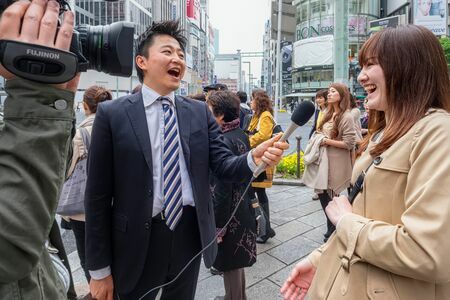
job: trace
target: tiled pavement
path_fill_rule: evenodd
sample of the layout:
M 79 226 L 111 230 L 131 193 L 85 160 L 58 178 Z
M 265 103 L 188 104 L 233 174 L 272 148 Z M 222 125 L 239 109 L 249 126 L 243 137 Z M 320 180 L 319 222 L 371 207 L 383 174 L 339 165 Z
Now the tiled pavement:
M 294 264 L 300 259 L 305 256 L 322 243 L 325 226 L 325 217 L 321 209 L 319 201 L 312 201 L 313 191 L 307 187 L 275 185 L 268 190 L 272 226 L 276 232 L 275 238 L 269 239 L 266 244 L 258 245 L 258 253 L 257 262 L 251 267 L 246 269 L 247 296 L 249 300 L 255 299 L 264 300 L 281 299 L 279 288 L 287 277 Z M 196 300 L 208 300 L 220 295 L 224 295 L 223 280 L 221 276 L 212 276 L 202 263 L 197 287 Z M 69 255 L 77 290 L 82 294 L 87 288 L 77 257 L 78 253 L 74 252 Z

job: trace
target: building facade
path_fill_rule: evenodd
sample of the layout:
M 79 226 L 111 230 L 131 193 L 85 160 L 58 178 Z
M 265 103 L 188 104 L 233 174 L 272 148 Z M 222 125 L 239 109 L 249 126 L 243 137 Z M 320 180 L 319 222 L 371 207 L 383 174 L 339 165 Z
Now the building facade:
M 263 40 L 264 45 L 263 46 L 264 55 L 262 65 L 262 75 L 261 81 L 269 95 L 275 98 L 275 89 L 277 76 L 276 71 L 277 61 L 276 57 L 277 47 L 278 21 L 278 1 L 271 1 L 271 16 L 265 25 L 265 34 Z M 280 38 L 282 42 L 294 42 L 295 38 L 295 21 L 296 11 L 292 1 L 290 0 L 282 0 L 282 5 L 281 36 Z M 283 91 L 281 92 L 283 95 L 289 93 L 291 90 L 291 80 L 283 80 Z
M 242 77 L 241 59 L 241 55 L 239 51 L 235 54 L 218 54 L 215 56 L 214 67 L 214 83 L 220 83 L 227 84 L 228 88 L 233 91 L 240 90 L 244 88 L 244 83 L 240 81 L 246 77 Z
M 333 51 L 335 18 L 335 0 L 295 0 L 294 4 L 296 8 L 296 34 L 294 46 L 294 53 L 292 77 L 292 84 L 293 94 L 301 98 L 308 98 L 313 96 L 317 90 L 327 88 L 334 80 L 334 63 L 335 59 Z M 380 0 L 349 0 L 348 5 L 348 30 L 347 61 L 349 65 L 349 71 L 348 84 L 354 94 L 361 91 L 356 80 L 357 58 L 359 50 L 368 37 L 369 31 L 369 22 L 380 18 Z

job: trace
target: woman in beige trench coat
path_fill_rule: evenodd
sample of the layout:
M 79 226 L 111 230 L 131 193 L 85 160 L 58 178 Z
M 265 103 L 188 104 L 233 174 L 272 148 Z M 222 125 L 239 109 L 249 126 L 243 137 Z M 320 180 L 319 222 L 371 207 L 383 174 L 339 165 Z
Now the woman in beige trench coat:
M 285 299 L 304 299 L 307 294 L 309 299 L 450 299 L 450 167 L 450 85 L 444 53 L 437 39 L 430 30 L 419 26 L 409 25 L 384 30 L 371 37 L 360 50 L 359 59 L 362 70 L 358 79 L 367 92 L 367 104 L 371 111 L 366 150 L 356 162 L 353 173 L 352 183 L 364 170 L 366 174 L 362 191 L 358 193 L 352 207 L 346 196 L 335 197 L 326 208 L 327 215 L 336 226 L 336 233 L 331 236 L 329 241 L 297 264 L 281 289 Z

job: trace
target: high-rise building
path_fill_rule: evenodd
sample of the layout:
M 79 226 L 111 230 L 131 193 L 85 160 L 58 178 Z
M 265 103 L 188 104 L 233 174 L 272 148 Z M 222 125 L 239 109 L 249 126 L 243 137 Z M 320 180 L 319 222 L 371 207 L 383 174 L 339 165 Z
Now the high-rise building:
M 274 1 L 271 1 L 271 17 L 265 24 L 264 46 L 263 71 L 262 76 L 264 76 L 264 82 L 266 86 L 265 88 L 270 95 L 275 96 L 275 88 L 277 76 L 276 72 L 277 58 L 276 60 L 278 25 L 278 0 Z M 292 0 L 282 0 L 281 36 L 279 40 L 287 42 L 293 42 L 295 37 L 295 7 L 292 3 Z M 281 94 L 291 93 L 291 81 L 287 82 L 283 82 L 284 89 Z
M 241 55 L 239 51 L 237 54 L 219 54 L 215 56 L 214 69 L 214 74 L 215 82 L 227 84 L 228 88 L 233 91 L 237 91 L 239 89 L 245 88 L 240 80 L 246 77 L 242 77 L 241 60 Z
M 220 53 L 220 32 L 219 30 L 214 28 L 213 30 L 214 32 L 214 48 L 215 52 L 214 52 L 216 55 Z
M 263 38 L 263 58 L 261 68 L 261 88 L 265 89 L 269 95 L 272 95 L 272 72 L 271 55 L 270 57 L 271 51 L 271 25 L 270 20 L 267 20 L 265 24 L 265 32 Z

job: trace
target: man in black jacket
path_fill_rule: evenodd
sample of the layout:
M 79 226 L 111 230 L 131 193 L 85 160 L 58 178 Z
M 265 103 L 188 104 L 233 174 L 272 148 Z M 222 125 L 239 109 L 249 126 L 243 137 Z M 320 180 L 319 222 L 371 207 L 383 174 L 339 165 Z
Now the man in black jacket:
M 141 37 L 136 53 L 136 68 L 142 84 L 141 92 L 99 105 L 93 129 L 88 166 L 88 178 L 85 197 L 86 211 L 86 238 L 87 265 L 92 278 L 90 284 L 92 296 L 99 300 L 116 298 L 125 299 L 154 299 L 161 285 L 173 280 L 181 270 L 200 250 L 214 240 L 215 232 L 214 212 L 208 183 L 210 170 L 223 179 L 243 181 L 251 175 L 253 169 L 262 161 L 275 166 L 288 144 L 275 142 L 280 137 L 270 140 L 246 155 L 236 156 L 226 147 L 219 128 L 206 103 L 175 96 L 174 92 L 178 87 L 186 69 L 184 48 L 186 42 L 176 21 L 154 23 Z M 194 299 L 200 261 L 199 256 L 176 281 L 163 289 L 161 299 Z M 210 266 L 215 258 L 218 248 L 215 244 L 205 250 L 203 255 L 206 266 Z

